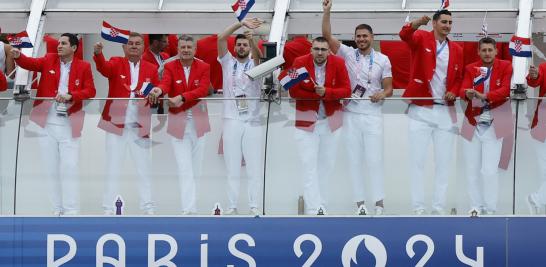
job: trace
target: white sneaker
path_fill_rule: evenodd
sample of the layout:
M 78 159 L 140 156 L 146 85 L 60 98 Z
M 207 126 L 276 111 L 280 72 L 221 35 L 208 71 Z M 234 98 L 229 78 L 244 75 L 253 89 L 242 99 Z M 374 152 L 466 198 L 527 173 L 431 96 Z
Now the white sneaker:
M 418 209 L 414 210 L 414 214 L 417 215 L 425 215 L 426 212 L 425 209 L 419 208 L 421 209 Z
M 364 204 L 362 204 L 357 208 L 356 215 L 369 215 L 369 211 L 368 210 Z
M 374 212 L 375 210 L 375 215 L 383 215 L 384 213 L 384 208 L 380 206 L 375 206 Z
M 224 211 L 223 215 L 238 215 L 237 209 L 235 208 L 229 208 L 225 213 Z
M 251 208 L 250 209 L 250 215 L 257 216 L 258 216 L 262 215 L 258 209 L 259 208 L 253 207 Z
M 540 209 L 533 197 L 533 194 L 529 194 L 526 198 L 526 202 L 527 204 L 531 215 L 537 215 L 540 211 Z

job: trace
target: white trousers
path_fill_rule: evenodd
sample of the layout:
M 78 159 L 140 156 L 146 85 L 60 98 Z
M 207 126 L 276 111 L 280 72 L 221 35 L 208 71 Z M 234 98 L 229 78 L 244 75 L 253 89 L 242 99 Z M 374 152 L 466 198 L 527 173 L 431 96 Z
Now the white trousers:
M 537 205 L 542 206 L 546 205 L 546 142 L 542 142 L 536 141 L 535 143 L 537 159 L 540 172 L 541 183 L 537 191 L 533 193 L 533 199 Z
M 63 124 L 64 125 L 47 123 L 42 132 L 44 135 L 39 138 L 42 158 L 48 179 L 50 198 L 55 214 L 61 214 L 74 215 L 79 214 L 80 208 L 79 179 L 78 175 L 79 155 L 79 138 L 73 138 L 70 123 L 67 118 Z
M 383 143 L 383 119 L 382 115 L 372 115 L 349 112 L 344 112 L 343 129 L 343 133 L 342 137 L 345 141 L 349 166 L 349 172 L 352 180 L 354 201 L 358 202 L 366 200 L 363 168 L 365 164 L 371 184 L 372 201 L 376 202 L 384 199 L 384 184 Z
M 196 187 L 195 176 L 199 177 L 203 158 L 204 146 L 205 142 L 204 140 L 205 136 L 198 138 L 193 120 L 188 120 L 186 126 L 183 138 L 179 139 L 172 137 L 171 141 L 178 169 L 178 174 L 181 202 L 181 208 L 183 213 L 185 212 L 196 213 Z
M 227 172 L 229 208 L 237 208 L 238 204 L 239 194 L 242 158 L 244 158 L 246 165 L 246 172 L 248 179 L 248 202 L 250 208 L 257 208 L 261 189 L 261 178 L 263 174 L 263 162 L 264 158 L 263 154 L 262 127 L 254 123 L 225 118 L 223 124 L 223 140 L 224 156 Z
M 328 193 L 327 191 L 328 183 L 328 178 L 332 175 L 335 165 L 337 150 L 337 143 L 340 131 L 332 132 L 329 127 L 327 119 L 317 121 L 313 132 L 310 132 L 295 128 L 295 138 L 299 153 L 303 175 L 303 184 L 305 207 L 305 214 L 316 214 L 318 209 L 322 204 L 326 209 Z
M 133 162 L 132 167 L 136 169 L 138 180 L 138 187 L 140 199 L 140 209 L 146 212 L 154 210 L 154 204 L 152 200 L 151 167 L 151 156 L 150 154 L 151 140 L 147 138 L 142 138 L 138 136 L 138 128 L 125 128 L 122 136 L 106 132 L 106 177 L 103 201 L 103 209 L 107 212 L 114 212 L 116 198 L 119 194 L 119 180 L 124 163 L 126 151 L 128 150 Z
M 475 131 L 471 142 L 465 139 L 463 147 L 464 151 L 467 181 L 467 185 L 470 199 L 471 208 L 478 210 L 484 209 L 489 212 L 495 212 L 497 207 L 499 183 L 499 176 L 498 165 L 500 160 L 502 147 L 502 139 L 497 139 L 495 132 L 494 126 L 485 127 L 483 126 L 478 126 Z
M 409 157 L 412 197 L 412 205 L 414 210 L 426 210 L 424 195 L 424 169 L 427 156 L 428 146 L 432 139 L 434 148 L 435 182 L 432 206 L 433 210 L 441 211 L 445 209 L 448 184 L 448 179 L 452 163 L 451 163 L 453 144 L 455 137 L 455 127 L 450 117 L 448 107 L 443 105 L 434 105 L 430 108 L 411 105 L 408 113 L 409 121 Z

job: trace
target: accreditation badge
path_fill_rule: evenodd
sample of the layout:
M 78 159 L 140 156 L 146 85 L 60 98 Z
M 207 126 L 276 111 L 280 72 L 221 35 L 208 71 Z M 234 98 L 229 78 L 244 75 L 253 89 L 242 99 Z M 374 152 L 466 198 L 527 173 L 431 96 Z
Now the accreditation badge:
M 359 84 L 357 84 L 353 90 L 352 93 L 351 97 L 354 98 L 362 98 L 364 95 L 366 91 L 366 88 L 363 86 Z
M 66 104 L 67 103 L 64 103 L 56 102 L 56 108 L 55 106 L 57 116 L 61 116 L 64 117 L 68 116 L 68 108 Z
M 236 103 L 238 111 L 240 115 L 245 114 L 248 112 L 248 102 L 245 94 L 241 94 L 236 96 Z

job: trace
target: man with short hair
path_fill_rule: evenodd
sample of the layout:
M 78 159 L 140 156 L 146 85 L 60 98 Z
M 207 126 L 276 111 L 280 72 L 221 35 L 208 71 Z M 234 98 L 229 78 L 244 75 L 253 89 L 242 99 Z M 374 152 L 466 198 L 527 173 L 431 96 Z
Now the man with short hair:
M 84 120 L 83 104 L 82 100 L 94 97 L 96 93 L 90 65 L 87 61 L 76 59 L 74 55 L 78 46 L 78 39 L 74 34 L 63 33 L 59 39 L 57 54 L 50 53 L 40 58 L 31 58 L 24 55 L 17 49 L 13 48 L 11 52 L 17 64 L 22 68 L 41 73 L 40 81 L 36 97 L 55 97 L 55 102 L 39 100 L 35 101 L 29 118 L 43 129 L 43 135 L 39 141 L 45 169 L 50 185 L 50 193 L 54 211 L 54 215 L 77 215 L 80 211 L 78 167 L 79 163 L 79 150 L 80 138 Z
M 167 131 L 172 137 L 172 144 L 177 165 L 181 200 L 182 215 L 188 215 L 197 213 L 196 202 L 196 186 L 194 177 L 199 175 L 203 157 L 204 139 L 205 134 L 210 131 L 210 127 L 205 102 L 200 102 L 199 98 L 207 96 L 210 83 L 210 65 L 194 57 L 196 46 L 193 38 L 188 35 L 181 35 L 178 40 L 179 59 L 165 64 L 165 71 L 160 84 L 152 90 L 149 96 L 152 102 L 157 102 L 160 95 L 165 94 L 169 96 L 169 110 Z
M 259 98 L 261 94 L 261 80 L 251 81 L 245 72 L 260 64 L 261 53 L 252 37 L 252 33 L 248 31 L 244 34 L 238 34 L 235 39 L 235 56 L 231 55 L 228 50 L 227 40 L 230 35 L 243 26 L 251 30 L 260 26 L 264 22 L 255 18 L 247 18 L 231 25 L 218 35 L 218 60 L 222 66 L 223 80 L 223 98 L 237 98 L 237 100 L 224 100 L 223 129 L 224 158 L 227 170 L 229 206 L 225 214 L 237 214 L 241 171 L 241 163 L 243 156 L 246 163 L 246 170 L 248 178 L 248 199 L 251 215 L 260 215 L 258 205 L 261 182 L 263 155 L 262 128 L 260 124 L 260 112 L 261 104 L 259 100 L 251 100 L 246 98 Z M 250 55 L 252 49 L 252 60 Z
M 148 34 L 149 42 L 149 48 L 143 53 L 142 59 L 151 63 L 159 69 L 163 65 L 165 60 L 169 58 L 169 55 L 163 51 L 168 45 L 168 34 Z
M 350 97 L 351 93 L 349 76 L 343 59 L 333 55 L 329 55 L 330 49 L 328 42 L 324 37 L 317 37 L 312 42 L 311 54 L 296 58 L 292 66 L 295 70 L 305 67 L 309 74 L 308 78 L 290 88 L 289 92 L 291 97 L 296 99 L 296 122 L 295 137 L 302 165 L 305 214 L 319 214 L 321 207 L 326 208 L 327 196 L 327 183 L 335 166 L 337 150 L 337 141 L 342 123 L 342 106 L 339 99 Z
M 412 70 L 411 77 L 403 96 L 408 98 L 419 97 L 434 98 L 430 100 L 410 100 L 410 105 L 408 110 L 409 124 L 409 156 L 412 198 L 412 205 L 415 214 L 420 215 L 424 214 L 426 210 L 424 195 L 424 169 L 429 143 L 432 139 L 434 146 L 435 168 L 435 186 L 432 207 L 432 214 L 445 214 L 446 198 L 450 168 L 453 164 L 451 160 L 453 149 L 453 144 L 457 130 L 455 123 L 456 118 L 453 103 L 459 92 L 463 69 L 463 56 L 461 47 L 447 38 L 451 30 L 452 22 L 451 13 L 447 10 L 439 10 L 434 14 L 432 24 L 433 30 L 429 32 L 417 29 L 427 24 L 432 19 L 426 15 L 405 24 L 399 34 L 402 40 L 408 44 L 412 52 Z
M 465 112 L 465 119 L 461 131 L 461 135 L 465 140 L 463 144 L 468 190 L 470 198 L 471 212 L 475 211 L 479 214 L 494 214 L 497 210 L 499 179 L 498 169 L 503 148 L 503 139 L 512 138 L 513 130 L 513 124 L 511 108 L 508 98 L 510 94 L 510 85 L 512 73 L 512 64 L 508 61 L 496 59 L 497 50 L 495 40 L 489 37 L 485 37 L 479 40 L 478 52 L 480 60 L 466 66 L 464 77 L 460 92 L 460 97 L 466 100 L 468 105 Z
M 103 204 L 104 215 L 114 215 L 114 204 L 119 193 L 119 179 L 126 150 L 130 151 L 138 176 L 138 184 L 140 199 L 140 207 L 144 214 L 154 215 L 154 204 L 152 200 L 151 165 L 150 147 L 151 148 L 150 134 L 151 114 L 149 102 L 145 100 L 108 100 L 105 104 L 99 125 L 100 128 L 106 131 L 106 176 Z M 144 48 L 144 41 L 142 35 L 131 31 L 127 44 L 122 45 L 126 57 L 112 57 L 107 61 L 102 53 L 103 45 L 99 42 L 94 45 L 94 59 L 97 69 L 109 82 L 108 98 L 139 98 L 143 97 L 140 91 L 145 83 L 159 84 L 157 67 L 147 61 L 141 60 Z
M 323 36 L 327 39 L 332 52 L 343 58 L 349 74 L 352 91 L 352 98 L 370 98 L 372 101 L 362 100 L 352 100 L 346 103 L 344 111 L 344 121 L 343 138 L 346 145 L 349 162 L 349 171 L 353 184 L 353 196 L 358 208 L 357 213 L 363 212 L 368 213 L 365 204 L 365 186 L 362 172 L 365 164 L 371 181 L 372 200 L 376 203 L 374 210 L 376 215 L 383 214 L 384 185 L 383 164 L 383 133 L 382 100 L 386 97 L 393 95 L 391 65 L 387 56 L 373 49 L 374 37 L 372 27 L 366 24 L 361 24 L 356 27 L 354 38 L 357 48 L 352 48 L 343 44 L 331 34 L 330 13 L 333 0 L 323 0 L 323 6 L 324 12 L 323 16 L 322 29 Z

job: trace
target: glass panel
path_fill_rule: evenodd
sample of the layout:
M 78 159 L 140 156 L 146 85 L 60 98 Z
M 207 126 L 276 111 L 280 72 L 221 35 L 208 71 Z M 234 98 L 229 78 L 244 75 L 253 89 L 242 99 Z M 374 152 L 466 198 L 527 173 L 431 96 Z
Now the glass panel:
M 238 203 L 238 214 L 249 214 L 248 186 L 249 180 L 246 171 L 254 172 L 252 199 L 261 211 L 262 203 L 263 166 L 266 106 L 262 106 L 253 124 L 231 120 L 228 126 L 222 115 L 224 105 L 236 105 L 231 101 L 212 100 L 200 102 L 191 108 L 191 113 L 185 112 L 151 115 L 151 127 L 150 138 L 141 138 L 145 133 L 146 120 L 128 124 L 138 128 L 120 128 L 125 121 L 126 106 L 145 102 L 118 100 L 114 101 L 87 101 L 85 108 L 85 117 L 81 137 L 76 140 L 72 138 L 69 126 L 52 124 L 58 117 L 39 113 L 39 109 L 53 111 L 47 101 L 33 107 L 33 113 L 24 114 L 25 134 L 20 141 L 19 159 L 26 159 L 18 165 L 17 214 L 50 215 L 61 210 L 70 215 L 70 205 L 66 199 L 81 199 L 81 214 L 102 215 L 105 210 L 116 211 L 115 201 L 118 195 L 122 196 L 124 213 L 131 215 L 147 214 L 152 211 L 156 214 L 180 214 L 186 211 L 193 213 L 208 215 L 212 214 L 216 203 L 220 203 L 220 207 L 229 208 L 227 171 L 224 159 L 228 150 L 233 152 L 233 177 L 241 176 L 240 185 L 238 179 L 233 178 L 233 203 Z M 72 179 L 79 179 L 79 184 L 64 192 L 63 186 L 70 186 L 69 175 L 63 167 L 70 167 L 69 162 L 74 162 L 75 168 Z M 55 150 L 72 155 L 61 154 L 60 174 L 50 173 L 58 163 L 54 161 Z M 48 174 L 67 178 L 55 187 L 50 186 Z M 192 171 L 196 187 L 195 206 L 192 206 L 190 175 Z M 58 204 L 61 194 L 64 208 L 56 208 L 48 199 L 54 195 Z M 139 108 L 139 120 L 147 117 L 141 113 L 151 109 L 147 106 Z M 35 121 L 47 123 L 44 129 Z M 245 154 L 245 160 L 240 159 L 241 149 Z M 184 181 L 181 192 L 179 177 Z M 224 145 L 219 144 L 223 133 Z M 193 119 L 188 124 L 188 115 Z M 181 204 L 181 196 L 186 197 Z M 78 120 L 71 115 L 72 121 Z M 32 105 L 30 101 L 25 105 Z
M 140 0 L 130 0 L 110 1 L 102 0 L 96 1 L 74 0 L 51 0 L 47 2 L 46 9 L 96 9 L 105 10 L 112 9 L 127 10 L 150 9 L 157 9 L 158 1 Z
M 9 91 L 0 92 L 0 175 L 0 214 L 3 215 L 13 214 L 14 210 L 15 177 L 15 173 L 17 149 L 17 140 L 19 132 L 19 126 L 21 114 L 21 103 L 9 100 L 8 95 L 10 98 L 12 94 L 11 90 Z
M 369 1 L 351 0 L 345 0 L 343 1 L 335 1 L 332 9 L 333 11 L 340 10 L 359 10 L 382 9 L 401 9 L 402 1 L 400 0 L 386 0 L 382 1 L 376 0 Z M 300 0 L 298 1 L 291 1 L 290 7 L 290 11 L 307 10 L 322 10 L 322 1 L 306 0 Z
M 162 10 L 215 10 L 232 11 L 231 6 L 235 1 L 216 0 L 206 1 L 187 0 L 183 1 L 168 0 L 164 0 L 163 6 Z M 272 11 L 274 9 L 275 1 L 273 0 L 267 0 L 263 1 L 256 1 L 252 9 L 254 11 L 261 10 L 268 10 Z
M 29 10 L 30 8 L 31 0 L 21 0 L 19 1 L 0 1 L 0 9 L 4 10 L 19 9 L 24 9 Z

